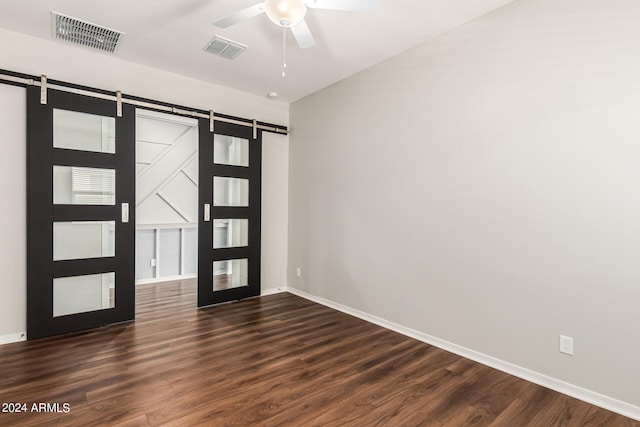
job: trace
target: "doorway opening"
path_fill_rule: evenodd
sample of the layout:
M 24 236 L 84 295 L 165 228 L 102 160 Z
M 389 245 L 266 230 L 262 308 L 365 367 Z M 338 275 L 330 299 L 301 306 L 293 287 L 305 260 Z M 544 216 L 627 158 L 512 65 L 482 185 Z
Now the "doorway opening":
M 197 276 L 198 220 L 198 120 L 145 110 L 137 109 L 136 114 L 136 246 L 135 276 L 136 285 L 152 284 L 188 280 L 195 281 Z
M 136 109 L 136 116 L 136 291 L 136 316 L 152 314 L 170 300 L 175 304 L 175 299 L 188 298 L 191 306 L 196 306 L 194 291 L 196 286 L 198 265 L 198 120 L 146 110 Z

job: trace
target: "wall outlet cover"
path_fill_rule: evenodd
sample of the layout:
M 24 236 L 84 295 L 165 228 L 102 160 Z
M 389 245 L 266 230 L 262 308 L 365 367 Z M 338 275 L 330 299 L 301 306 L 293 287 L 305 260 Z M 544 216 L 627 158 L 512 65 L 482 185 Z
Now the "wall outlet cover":
M 574 341 L 572 337 L 565 336 L 560 334 L 559 339 L 559 350 L 560 352 L 565 354 L 572 355 L 574 354 Z

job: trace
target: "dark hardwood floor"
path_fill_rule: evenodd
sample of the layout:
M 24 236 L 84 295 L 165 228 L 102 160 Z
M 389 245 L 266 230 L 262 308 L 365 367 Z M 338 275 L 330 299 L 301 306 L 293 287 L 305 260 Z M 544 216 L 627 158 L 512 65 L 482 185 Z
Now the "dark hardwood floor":
M 59 412 L 0 414 L 0 425 L 129 426 L 227 426 L 373 426 L 640 426 L 640 423 L 527 382 L 428 345 L 286 293 L 197 310 L 195 281 L 138 286 L 136 322 L 62 336 L 0 346 L 0 402 L 26 403 L 30 412 L 33 403 L 60 403 Z M 63 403 L 70 405 L 66 414 Z

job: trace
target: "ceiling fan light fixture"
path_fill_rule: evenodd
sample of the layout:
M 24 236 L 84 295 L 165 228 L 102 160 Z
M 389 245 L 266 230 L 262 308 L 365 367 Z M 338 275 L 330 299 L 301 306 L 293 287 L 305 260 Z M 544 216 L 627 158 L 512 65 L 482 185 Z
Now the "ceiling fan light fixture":
M 277 25 L 283 27 L 291 27 L 296 25 L 304 19 L 307 9 L 307 8 L 303 0 L 264 0 L 264 9 L 266 14 L 271 21 Z

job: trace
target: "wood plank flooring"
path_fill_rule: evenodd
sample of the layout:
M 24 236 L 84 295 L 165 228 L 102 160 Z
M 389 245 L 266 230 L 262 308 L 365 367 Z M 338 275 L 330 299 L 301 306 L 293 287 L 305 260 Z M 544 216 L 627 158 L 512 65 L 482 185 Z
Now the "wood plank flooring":
M 26 403 L 30 412 L 34 403 L 60 404 L 59 412 L 0 413 L 0 425 L 138 426 L 510 426 L 640 426 L 640 423 L 503 373 L 344 314 L 285 293 L 197 310 L 195 281 L 138 286 L 136 322 L 29 342 L 0 346 L 0 403 Z M 66 414 L 63 403 L 70 404 Z

